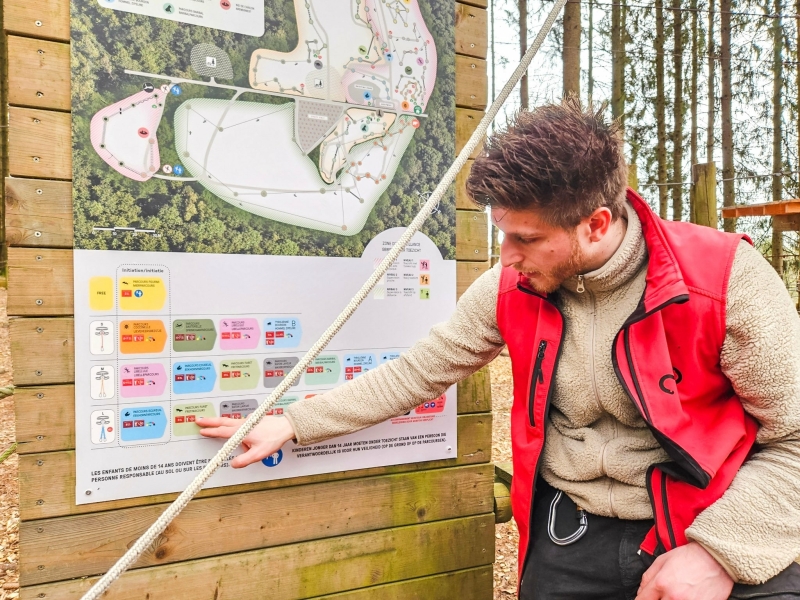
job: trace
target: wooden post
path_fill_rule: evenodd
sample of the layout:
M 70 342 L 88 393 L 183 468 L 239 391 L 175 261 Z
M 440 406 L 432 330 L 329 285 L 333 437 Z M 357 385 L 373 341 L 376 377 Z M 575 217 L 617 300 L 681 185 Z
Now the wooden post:
M 639 185 L 637 164 L 630 164 L 628 167 L 628 186 L 637 191 Z
M 701 163 L 692 166 L 692 195 L 693 203 L 691 217 L 691 223 L 707 226 L 716 229 L 718 224 L 716 193 L 716 167 L 714 163 Z

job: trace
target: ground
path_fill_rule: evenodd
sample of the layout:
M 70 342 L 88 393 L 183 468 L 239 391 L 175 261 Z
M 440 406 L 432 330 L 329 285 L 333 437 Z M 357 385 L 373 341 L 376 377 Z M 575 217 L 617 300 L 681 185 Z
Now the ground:
M 513 395 L 513 390 L 510 358 L 500 355 L 490 366 L 493 414 L 493 437 L 492 462 L 503 462 L 511 460 L 510 422 L 510 413 Z M 516 597 L 517 579 L 517 555 L 518 533 L 514 520 L 496 526 L 496 558 L 494 568 L 494 600 L 509 600 Z
M 16 566 L 18 562 L 19 502 L 17 468 L 19 456 L 15 453 L 0 464 L 0 600 L 12 600 L 18 597 L 19 574 Z M 509 426 L 512 391 L 510 360 L 502 355 L 491 364 L 493 410 L 494 414 L 492 459 L 496 462 L 511 460 L 511 450 Z M 508 600 L 516 597 L 517 573 L 517 531 L 513 521 L 496 526 L 496 560 L 494 568 L 494 600 Z M 0 289 L 0 388 L 11 384 L 11 364 L 6 311 L 6 289 Z M 11 397 L 0 399 L 0 455 L 12 445 L 15 437 L 13 401 Z
M 19 574 L 16 567 L 18 560 L 19 503 L 17 470 L 18 458 L 16 452 L 0 464 L 0 600 L 10 600 L 18 597 Z M 11 385 L 11 364 L 8 325 L 6 313 L 6 304 L 7 294 L 5 289 L 0 289 L 0 387 Z M 13 401 L 11 397 L 0 398 L 0 455 L 14 443 L 15 435 Z

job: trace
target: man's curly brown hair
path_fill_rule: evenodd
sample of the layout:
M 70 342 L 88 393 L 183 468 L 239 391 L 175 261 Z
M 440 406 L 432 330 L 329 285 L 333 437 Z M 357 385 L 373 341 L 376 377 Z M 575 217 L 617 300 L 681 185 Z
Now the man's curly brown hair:
M 558 104 L 548 104 L 529 111 L 520 110 L 505 129 L 490 136 L 482 152 L 475 160 L 466 184 L 467 193 L 479 205 L 512 210 L 534 210 L 546 223 L 566 229 L 573 228 L 600 207 L 609 208 L 615 220 L 624 213 L 625 193 L 627 185 L 627 164 L 624 157 L 621 128 L 616 121 L 607 121 L 604 116 L 606 105 L 583 107 L 578 99 L 569 96 Z

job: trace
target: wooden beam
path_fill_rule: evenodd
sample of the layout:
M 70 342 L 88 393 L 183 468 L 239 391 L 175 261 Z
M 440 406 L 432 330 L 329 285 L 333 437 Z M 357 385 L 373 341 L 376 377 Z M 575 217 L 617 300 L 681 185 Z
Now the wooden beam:
M 7 310 L 9 316 L 48 316 L 73 314 L 73 250 L 61 249 L 29 248 L 10 247 L 8 251 L 8 305 Z
M 5 215 L 6 239 L 9 246 L 72 248 L 73 244 L 73 222 L 72 184 L 68 181 L 58 181 L 5 178 Z
M 456 109 L 455 130 L 456 128 L 456 153 L 458 154 L 463 148 L 478 125 L 485 113 L 481 110 L 463 109 Z M 473 159 L 479 155 L 482 149 L 482 144 L 479 144 L 470 156 Z
M 70 9 L 69 2 L 62 0 L 3 0 L 4 30 L 9 33 L 16 33 L 34 37 L 64 41 L 69 41 L 70 35 Z
M 486 465 L 433 470 L 331 482 L 193 500 L 132 568 L 140 568 L 376 530 L 493 512 L 494 468 Z M 166 509 L 165 503 L 114 511 L 26 522 L 20 527 L 20 584 L 30 585 L 105 573 Z M 225 529 L 225 535 L 208 544 L 209 522 Z
M 23 521 L 61 516 L 82 514 L 169 502 L 178 496 L 174 493 L 146 496 L 85 505 L 75 506 L 75 454 L 73 450 L 20 455 L 19 466 L 20 494 L 20 516 Z M 237 493 L 304 485 L 314 483 L 448 467 L 485 463 L 491 460 L 492 420 L 491 412 L 457 416 L 457 452 L 455 458 L 433 461 L 339 472 L 201 490 L 198 497 L 211 497 Z
M 16 438 L 19 454 L 70 449 L 75 448 L 74 430 L 75 396 L 73 383 L 64 385 L 26 387 L 18 388 L 14 394 Z
M 273 600 L 306 598 L 490 564 L 494 555 L 494 516 L 489 514 L 357 534 L 337 538 L 293 544 L 223 556 L 128 571 L 104 595 L 105 600 L 140 600 L 146 596 L 176 600 L 208 600 L 233 597 L 237 600 L 262 600 L 266 595 Z M 23 597 L 78 600 L 97 579 L 89 578 L 34 586 L 23 590 Z M 249 515 L 241 513 L 229 517 L 245 521 Z M 216 535 L 214 539 L 217 543 L 222 536 Z
M 55 179 L 72 179 L 71 145 L 71 115 L 67 113 L 25 108 L 9 107 L 8 154 L 9 174 L 13 176 Z
M 14 403 L 16 418 L 16 439 L 19 445 L 16 451 L 20 454 L 27 454 L 74 449 L 74 417 L 75 401 L 73 384 L 21 387 L 16 390 L 14 396 Z M 484 413 L 491 411 L 491 393 L 488 366 L 457 384 L 458 414 Z
M 13 36 L 8 36 L 8 47 L 9 59 L 8 66 L 8 104 L 51 109 L 70 110 L 71 101 L 70 92 L 70 44 Z
M 9 333 L 15 385 L 40 385 L 56 383 L 70 383 L 74 381 L 74 325 L 73 318 L 38 318 L 34 319 L 16 318 L 9 319 Z
M 494 484 L 494 510 L 496 523 L 504 523 L 510 521 L 513 516 L 510 498 L 510 485 L 500 481 Z
M 473 57 L 486 59 L 487 55 L 488 45 L 487 10 L 456 2 L 455 23 L 455 49 L 456 53 Z
M 488 85 L 486 60 L 456 55 L 455 60 L 455 84 L 456 106 L 481 110 L 486 109 L 488 98 Z
M 484 566 L 477 568 L 439 575 L 408 580 L 400 582 L 330 595 L 318 596 L 312 600 L 473 600 L 486 600 L 492 596 L 493 584 L 492 566 Z
M 732 218 L 752 216 L 769 216 L 800 213 L 800 199 L 791 199 L 780 202 L 774 202 L 745 205 L 723 208 L 721 212 L 723 218 Z
M 491 393 L 490 374 L 488 366 L 480 370 L 468 378 L 458 383 L 458 400 L 459 414 L 465 414 L 491 411 Z
M 465 4 L 474 6 L 485 9 L 488 8 L 488 0 L 464 0 Z
M 486 213 L 475 211 L 466 211 L 456 210 L 456 233 L 457 239 L 456 260 L 481 261 L 488 261 L 489 257 L 488 246 L 488 218 Z
M 9 277 L 8 314 L 16 316 L 72 315 L 74 303 L 72 250 L 44 248 L 9 248 Z M 460 261 L 470 261 L 470 265 L 457 268 L 458 296 L 479 276 L 476 263 L 481 263 L 488 260 L 488 217 L 484 212 L 456 210 L 456 258 Z M 44 280 L 48 285 L 41 285 Z
M 474 160 L 468 160 L 466 165 L 462 169 L 457 176 L 455 183 L 456 203 L 456 209 L 466 210 L 485 211 L 484 207 L 475 204 L 467 193 L 466 188 L 466 183 Z
M 457 261 L 457 296 L 460 298 L 467 288 L 485 272 L 491 267 L 489 261 Z

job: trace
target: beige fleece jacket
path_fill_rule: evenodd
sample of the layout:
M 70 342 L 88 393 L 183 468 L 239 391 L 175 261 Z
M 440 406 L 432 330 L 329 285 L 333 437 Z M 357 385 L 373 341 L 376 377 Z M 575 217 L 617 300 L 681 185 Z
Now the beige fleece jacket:
M 727 332 L 721 358 L 722 371 L 730 378 L 747 411 L 760 421 L 759 450 L 742 468 L 727 493 L 697 518 L 686 534 L 711 552 L 736 581 L 751 584 L 763 582 L 780 572 L 800 554 L 800 321 L 784 286 L 767 262 L 750 245 L 743 242 L 736 254 L 729 283 L 726 320 Z M 611 341 L 642 295 L 646 273 L 646 250 L 637 215 L 629 208 L 625 240 L 604 267 L 582 277 L 584 292 L 579 294 L 577 278 L 566 282 L 555 296 L 565 318 L 565 341 L 556 377 L 541 470 L 542 476 L 592 513 L 629 519 L 653 518 L 645 486 L 645 472 L 650 465 L 667 459 L 617 380 L 611 364 Z M 331 392 L 292 404 L 286 411 L 301 444 L 310 444 L 358 430 L 407 412 L 491 361 L 504 345 L 496 320 L 499 267 L 482 275 L 463 295 L 451 320 L 438 326 L 399 358 Z

